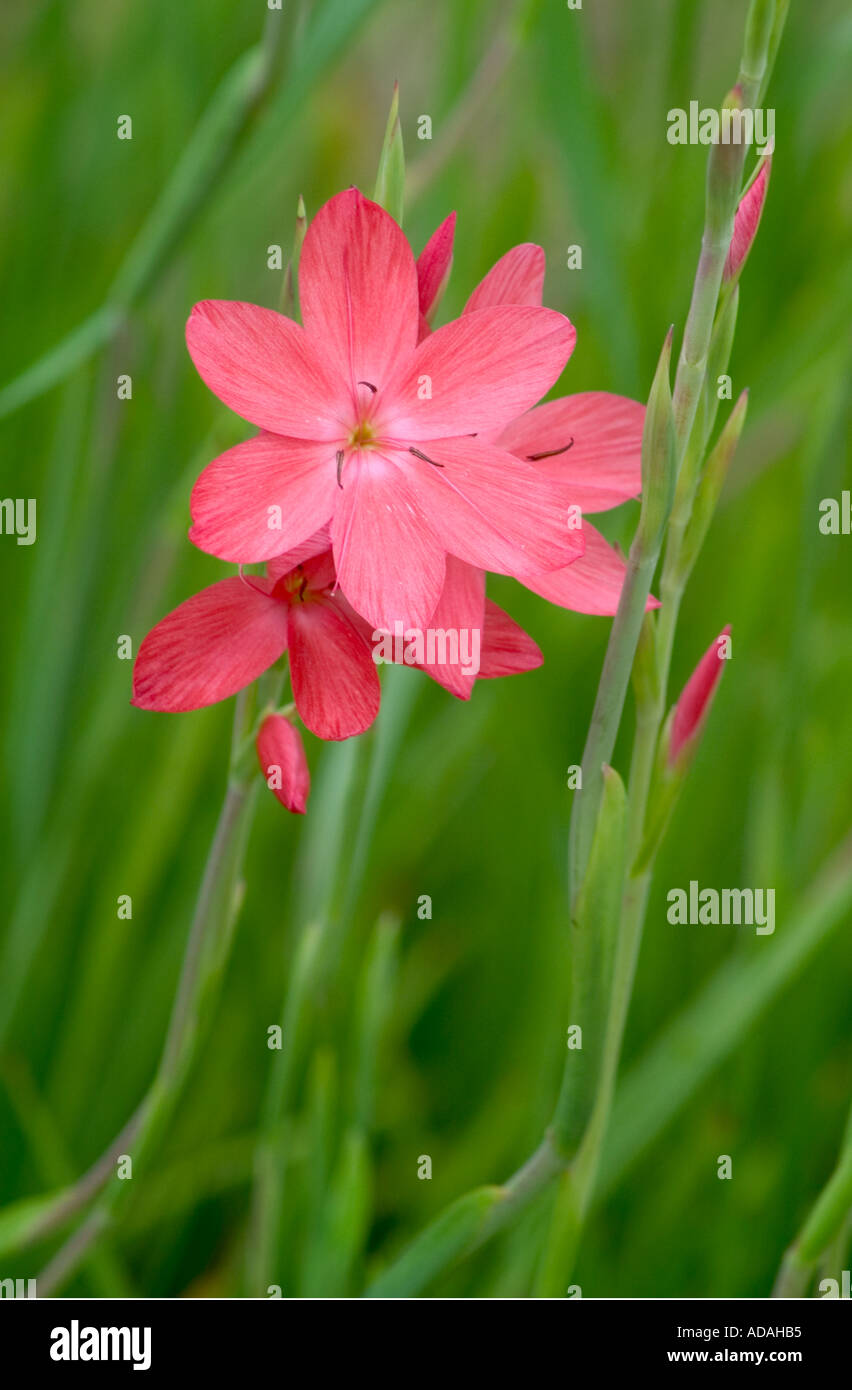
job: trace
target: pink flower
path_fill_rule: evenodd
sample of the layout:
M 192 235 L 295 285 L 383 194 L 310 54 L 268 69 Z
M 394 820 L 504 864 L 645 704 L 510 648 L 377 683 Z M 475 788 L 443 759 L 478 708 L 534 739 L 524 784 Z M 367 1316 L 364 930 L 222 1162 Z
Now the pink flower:
M 645 408 L 641 403 L 605 392 L 583 392 L 536 406 L 495 433 L 492 443 L 532 466 L 555 486 L 563 506 L 581 509 L 580 532 L 584 542 L 584 555 L 563 567 L 547 571 L 520 568 L 513 573 L 525 586 L 554 604 L 588 614 L 613 615 L 617 608 L 627 568 L 622 557 L 586 519 L 586 514 L 606 511 L 638 495 L 641 489 L 641 445 Z M 541 247 L 527 242 L 513 248 L 497 261 L 467 301 L 463 314 L 504 304 L 541 305 L 545 271 L 545 254 Z M 447 226 L 445 222 L 427 245 L 427 251 Z M 648 608 L 659 607 L 658 600 L 650 598 Z M 444 251 L 448 268 L 452 247 Z
M 448 553 L 480 568 L 506 573 L 555 570 L 583 553 L 582 534 L 568 529 L 560 496 L 545 473 L 495 444 L 493 435 L 540 399 L 558 377 L 574 346 L 575 331 L 565 316 L 533 304 L 480 305 L 418 342 L 422 321 L 416 262 L 400 227 L 379 206 L 352 189 L 333 197 L 312 220 L 300 255 L 299 288 L 304 327 L 272 311 L 248 304 L 208 301 L 195 306 L 187 326 L 188 349 L 203 380 L 230 408 L 260 427 L 261 433 L 221 455 L 202 474 L 192 494 L 192 541 L 222 558 L 250 564 L 286 552 L 328 524 L 339 586 L 353 607 L 375 627 L 427 626 L 441 596 Z M 446 250 L 436 252 L 432 276 L 441 270 Z
M 260 767 L 270 789 L 282 805 L 291 812 L 304 814 L 310 789 L 310 775 L 301 737 L 292 723 L 284 715 L 272 714 L 263 721 L 257 736 L 256 745 Z
M 771 155 L 765 158 L 756 177 L 741 199 L 735 215 L 733 234 L 723 273 L 724 280 L 730 280 L 738 274 L 747 257 L 757 232 L 768 187 L 771 164 Z
M 683 690 L 675 708 L 667 760 L 670 765 L 674 764 L 685 750 L 690 751 L 695 747 L 707 717 L 714 693 L 720 681 L 726 658 L 721 649 L 721 643 L 730 636 L 731 628 L 728 624 L 711 645 L 698 664 Z
M 133 704 L 142 709 L 182 712 L 216 703 L 251 683 L 288 650 L 294 701 L 304 724 L 321 739 L 340 740 L 366 731 L 379 710 L 380 686 L 370 647 L 356 626 L 347 604 L 333 593 L 335 576 L 329 552 L 294 562 L 292 556 L 270 561 L 265 577 L 223 579 L 185 601 L 158 624 L 142 641 L 134 668 Z

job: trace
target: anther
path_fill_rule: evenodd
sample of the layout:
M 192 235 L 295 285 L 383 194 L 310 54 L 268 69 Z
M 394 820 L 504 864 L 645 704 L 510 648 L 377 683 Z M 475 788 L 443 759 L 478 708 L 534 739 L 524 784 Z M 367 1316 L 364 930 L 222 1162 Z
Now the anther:
M 342 489 L 343 487 L 341 474 L 344 460 L 344 451 L 339 449 L 336 453 L 337 475 L 337 481 L 338 487 Z
M 542 452 L 527 456 L 528 461 L 538 461 L 547 458 L 560 455 L 568 451 L 573 446 L 574 440 L 572 436 L 569 443 L 557 449 Z
M 359 382 L 356 384 L 365 385 L 374 395 L 377 391 L 377 387 L 369 381 L 364 380 Z
M 442 468 L 446 465 L 437 462 L 416 448 L 410 446 L 409 451 L 416 457 L 426 462 L 435 467 Z

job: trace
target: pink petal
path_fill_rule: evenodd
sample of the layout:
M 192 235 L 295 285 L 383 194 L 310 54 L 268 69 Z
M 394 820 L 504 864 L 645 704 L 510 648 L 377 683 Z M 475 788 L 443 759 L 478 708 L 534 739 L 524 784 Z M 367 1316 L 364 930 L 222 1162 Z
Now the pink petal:
M 333 600 L 317 598 L 293 603 L 289 610 L 289 643 L 292 686 L 296 706 L 305 725 L 320 738 L 337 741 L 362 733 L 372 724 L 378 712 L 380 700 L 380 683 L 370 648 Z
M 417 260 L 416 264 L 418 283 L 420 313 L 427 320 L 437 305 L 451 271 L 456 213 L 452 212 L 439 226 L 430 238 Z
M 423 449 L 438 467 L 410 455 L 417 500 L 435 535 L 448 552 L 480 568 L 508 574 L 527 573 L 562 567 L 583 553 L 582 531 L 568 529 L 567 511 L 562 507 L 551 483 L 530 465 L 475 437 L 432 440 Z
M 184 711 L 203 707 L 224 699 L 251 683 L 281 656 L 287 645 L 287 609 L 261 591 L 268 582 L 254 577 L 250 584 L 238 578 L 227 578 L 199 592 L 166 616 L 142 641 L 133 672 L 133 704 L 142 709 Z
M 735 216 L 732 239 L 724 267 L 723 278 L 727 280 L 733 277 L 741 268 L 748 254 L 757 232 L 768 187 L 771 162 L 771 155 L 763 161 L 759 172 L 751 185 L 740 201 Z
M 337 376 L 348 385 L 350 402 L 357 397 L 357 382 L 368 381 L 380 391 L 398 362 L 407 360 L 415 349 L 418 329 L 418 289 L 414 255 L 400 227 L 387 212 L 353 187 L 333 197 L 319 211 L 310 224 L 302 247 L 299 269 L 300 304 L 305 329 Z
M 347 458 L 332 525 L 333 549 L 339 585 L 351 605 L 376 628 L 393 631 L 396 621 L 407 627 L 426 628 L 441 595 L 445 571 L 444 550 L 422 510 L 411 480 L 412 455 L 404 455 L 402 468 L 391 458 L 371 450 Z
M 420 343 L 412 360 L 402 366 L 388 384 L 381 406 L 387 417 L 386 434 L 400 440 L 415 441 L 500 428 L 539 400 L 558 378 L 573 349 L 577 334 L 568 319 L 552 310 L 528 306 L 505 306 L 475 310 L 439 328 Z
M 335 452 L 332 445 L 262 433 L 224 452 L 203 470 L 194 487 L 190 503 L 193 525 L 188 536 L 200 549 L 226 560 L 247 564 L 258 562 L 300 545 L 330 520 L 337 490 Z
M 497 438 L 500 447 L 524 459 L 570 446 L 565 452 L 534 461 L 537 469 L 564 487 L 566 498 L 590 513 L 607 510 L 639 494 L 641 487 L 641 444 L 645 407 L 638 402 L 605 392 L 586 392 L 565 397 L 537 406 L 508 425 Z
M 445 587 L 429 625 L 435 637 L 437 654 L 452 655 L 454 639 L 459 658 L 457 662 L 423 662 L 422 669 L 448 691 L 460 699 L 469 699 L 477 677 L 478 671 L 465 671 L 465 665 L 480 665 L 484 646 L 485 578 L 484 572 L 451 556 L 447 556 Z M 439 633 L 455 635 L 442 643 Z M 465 663 L 461 659 L 464 654 L 468 657 Z
M 300 439 L 336 440 L 344 433 L 339 420 L 350 408 L 351 395 L 341 380 L 336 380 L 301 326 L 275 311 L 248 303 L 210 300 L 195 304 L 185 329 L 189 352 L 200 375 L 210 389 L 233 411 L 261 428 Z
M 464 309 L 465 314 L 474 310 L 501 305 L 525 305 L 540 306 L 542 301 L 545 266 L 545 253 L 541 247 L 531 243 L 524 243 L 513 248 L 499 259 L 472 293 Z
M 270 789 L 282 805 L 291 812 L 304 814 L 310 789 L 310 774 L 301 738 L 297 730 L 289 719 L 281 715 L 270 715 L 264 721 L 257 736 L 256 747 L 261 771 Z
M 541 665 L 544 659 L 539 647 L 527 633 L 497 605 L 490 600 L 486 600 L 484 636 L 480 678 L 492 678 L 515 674 L 534 669 Z
M 692 745 L 699 737 L 707 717 L 711 702 L 725 665 L 725 659 L 721 656 L 719 643 L 730 634 L 732 628 L 728 624 L 707 650 L 687 682 L 676 705 L 667 760 L 672 764 L 687 745 Z
M 326 592 L 330 593 L 336 582 L 336 574 L 330 540 L 322 552 L 306 558 L 300 562 L 299 569 L 307 584 L 307 588 L 315 593 Z
M 582 533 L 586 547 L 583 556 L 567 567 L 544 574 L 518 577 L 525 586 L 551 603 L 578 612 L 595 615 L 614 615 L 617 609 L 626 571 L 626 564 L 619 554 L 589 522 L 583 522 Z M 659 607 L 659 602 L 650 596 L 647 605 L 648 610 Z
M 267 575 L 271 580 L 276 581 L 306 561 L 321 555 L 331 548 L 330 527 L 327 525 L 322 527 L 305 541 L 292 549 L 269 559 L 266 566 Z

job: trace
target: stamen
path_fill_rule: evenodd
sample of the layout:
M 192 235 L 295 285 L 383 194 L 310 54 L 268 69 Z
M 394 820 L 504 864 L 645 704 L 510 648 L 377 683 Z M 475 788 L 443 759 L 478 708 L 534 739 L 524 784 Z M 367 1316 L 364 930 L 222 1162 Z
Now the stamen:
M 341 475 L 344 459 L 344 450 L 338 450 L 336 454 L 337 474 L 337 483 L 339 488 L 342 489 L 343 487 Z
M 542 452 L 527 456 L 528 461 L 538 461 L 543 459 L 560 455 L 568 451 L 574 445 L 574 440 L 572 436 L 569 443 L 557 449 Z
M 365 380 L 359 382 L 356 384 L 364 385 L 370 389 L 374 395 L 377 391 L 377 387 L 370 382 Z
M 410 446 L 409 451 L 416 457 L 426 462 L 435 467 L 444 468 L 445 465 L 437 462 L 429 457 L 423 452 L 412 446 Z

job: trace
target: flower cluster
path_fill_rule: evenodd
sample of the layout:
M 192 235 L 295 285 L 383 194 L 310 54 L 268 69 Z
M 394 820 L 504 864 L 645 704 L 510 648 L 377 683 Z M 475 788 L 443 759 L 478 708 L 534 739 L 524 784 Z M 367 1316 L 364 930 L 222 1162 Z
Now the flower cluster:
M 479 656 L 476 671 L 431 648 L 415 663 L 458 698 L 469 699 L 475 680 L 531 670 L 543 660 L 534 641 L 485 594 L 486 571 L 512 576 L 551 603 L 585 613 L 614 614 L 625 574 L 624 561 L 585 518 L 639 494 L 643 405 L 599 391 L 538 403 L 559 377 L 574 348 L 576 333 L 566 316 L 542 306 L 544 252 L 533 244 L 517 245 L 495 264 L 455 320 L 433 330 L 432 320 L 451 268 L 455 215 L 439 226 L 417 261 L 398 223 L 380 206 L 352 188 L 325 203 L 307 230 L 299 267 L 300 322 L 249 303 L 206 301 L 195 306 L 187 324 L 187 347 L 200 376 L 221 401 L 260 431 L 205 467 L 192 492 L 190 539 L 201 549 L 241 568 L 186 601 L 161 621 L 142 642 L 134 670 L 133 704 L 148 710 L 187 711 L 226 699 L 288 655 L 295 708 L 305 726 L 322 739 L 342 739 L 365 732 L 379 712 L 378 646 L 390 633 L 474 632 Z M 290 810 L 303 811 L 310 781 L 299 736 L 288 717 L 269 713 L 257 734 L 258 757 L 272 790 Z M 262 563 L 266 573 L 244 573 L 242 567 Z

